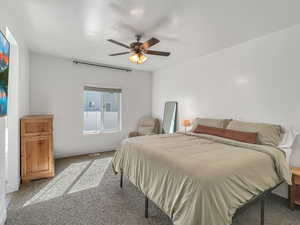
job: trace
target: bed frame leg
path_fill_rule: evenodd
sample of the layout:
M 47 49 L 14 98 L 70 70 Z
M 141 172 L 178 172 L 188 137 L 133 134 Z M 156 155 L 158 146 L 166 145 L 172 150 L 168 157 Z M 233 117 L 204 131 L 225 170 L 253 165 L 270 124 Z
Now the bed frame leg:
M 120 188 L 123 188 L 123 172 L 121 172 L 120 181 Z
M 147 196 L 145 196 L 145 218 L 148 218 L 148 204 L 149 204 Z
M 265 205 L 265 197 L 264 195 L 261 199 L 261 203 L 260 214 L 260 225 L 264 225 L 264 224 L 265 214 L 264 216 L 265 212 L 264 213 Z

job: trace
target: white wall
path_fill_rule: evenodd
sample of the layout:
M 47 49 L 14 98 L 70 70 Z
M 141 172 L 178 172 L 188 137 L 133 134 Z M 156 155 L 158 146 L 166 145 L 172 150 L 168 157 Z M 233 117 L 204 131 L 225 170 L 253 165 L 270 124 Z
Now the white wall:
M 129 72 L 125 72 L 82 65 L 73 64 L 71 59 L 67 59 L 44 55 L 36 53 L 30 53 L 30 85 L 31 89 L 30 98 L 31 113 L 47 113 L 54 114 L 54 147 L 56 157 L 90 153 L 115 149 L 123 138 L 127 137 L 129 131 L 135 130 L 138 119 L 145 115 L 151 115 L 152 109 L 152 74 L 147 72 L 137 71 Z M 112 133 L 103 133 L 99 135 L 83 135 L 83 108 L 84 104 L 83 99 L 83 88 L 85 84 L 96 85 L 102 87 L 113 87 L 122 88 L 122 132 Z
M 1 118 L 0 119 L 0 225 L 3 225 L 5 221 L 6 217 L 6 207 L 5 200 L 6 202 L 5 195 L 5 157 L 6 159 L 5 152 L 5 127 L 6 127 L 5 123 L 5 119 Z
M 10 43 L 10 65 L 8 95 L 9 99 L 8 104 L 8 117 L 7 122 L 8 132 L 7 155 L 7 192 L 12 192 L 18 190 L 20 181 L 20 118 L 25 115 L 29 113 L 29 98 L 28 57 L 28 51 L 21 37 L 18 37 L 17 34 L 13 33 L 13 30 L 9 30 L 6 35 Z
M 3 3 L 0 10 L 0 29 L 5 35 L 8 27 L 11 33 L 10 38 L 14 38 L 15 42 L 11 43 L 12 47 L 12 52 L 10 65 L 9 82 L 9 100 L 7 124 L 6 122 L 6 118 L 0 118 L 0 225 L 4 222 L 6 213 L 5 192 L 9 192 L 17 190 L 19 186 L 20 176 L 20 171 L 19 126 L 19 118 L 29 112 L 29 97 L 28 90 L 29 86 L 28 71 L 28 52 L 25 44 L 23 40 L 22 34 L 10 13 L 11 11 L 9 6 Z M 8 142 L 4 139 L 8 134 Z M 17 49 L 15 48 L 15 44 L 17 45 Z M 9 130 L 5 130 L 7 126 Z M 6 147 L 7 145 L 7 152 L 5 151 Z M 9 39 L 10 43 L 13 40 Z
M 299 64 L 300 56 L 300 24 L 289 29 L 267 35 L 267 36 L 238 45 L 207 56 L 196 58 L 185 63 L 181 63 L 176 66 L 155 72 L 153 78 L 153 112 L 154 116 L 162 117 L 163 109 L 165 101 L 178 101 L 179 113 L 179 120 L 186 119 L 192 119 L 197 116 L 223 118 L 232 118 L 250 121 L 256 121 L 276 123 L 286 125 L 293 125 L 300 132 L 300 106 L 299 102 L 300 98 L 300 68 Z M 294 150 L 291 161 L 293 165 L 300 166 L 300 136 L 294 146 Z

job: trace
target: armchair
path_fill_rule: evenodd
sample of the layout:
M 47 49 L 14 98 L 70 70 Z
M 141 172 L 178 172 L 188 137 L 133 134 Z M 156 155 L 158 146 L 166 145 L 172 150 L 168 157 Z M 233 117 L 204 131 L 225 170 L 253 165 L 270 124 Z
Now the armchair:
M 155 118 L 149 117 L 144 117 L 138 122 L 138 126 L 137 131 L 130 132 L 128 136 L 129 138 L 132 137 L 141 136 L 158 134 L 159 132 L 159 120 Z

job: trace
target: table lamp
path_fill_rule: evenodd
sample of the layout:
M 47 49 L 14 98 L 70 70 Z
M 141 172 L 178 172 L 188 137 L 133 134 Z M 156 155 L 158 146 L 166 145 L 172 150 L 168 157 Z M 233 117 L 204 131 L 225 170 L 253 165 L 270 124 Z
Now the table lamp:
M 187 127 L 191 126 L 191 124 L 190 120 L 183 120 L 183 122 L 182 123 L 185 128 L 185 134 L 187 130 Z

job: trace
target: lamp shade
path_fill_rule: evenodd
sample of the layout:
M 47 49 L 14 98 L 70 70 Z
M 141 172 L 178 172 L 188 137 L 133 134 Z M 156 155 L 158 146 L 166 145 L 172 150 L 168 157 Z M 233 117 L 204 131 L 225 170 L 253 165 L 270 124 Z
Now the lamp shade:
M 140 53 L 136 53 L 129 57 L 129 60 L 134 63 L 141 64 L 147 60 L 147 58 L 144 54 Z
M 183 120 L 182 123 L 184 127 L 187 127 L 191 125 L 191 124 L 190 120 Z

